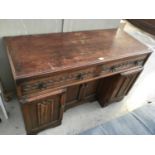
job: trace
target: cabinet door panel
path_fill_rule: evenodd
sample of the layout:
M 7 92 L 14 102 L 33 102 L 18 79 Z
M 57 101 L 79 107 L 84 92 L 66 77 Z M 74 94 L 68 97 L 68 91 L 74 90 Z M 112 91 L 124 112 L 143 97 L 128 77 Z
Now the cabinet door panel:
M 80 85 L 74 85 L 76 86 L 71 86 L 67 88 L 67 95 L 66 100 L 66 104 L 70 102 L 76 102 L 78 100 L 78 96 L 80 87 Z
M 84 100 L 85 94 L 85 90 L 86 84 L 84 83 L 85 84 L 81 84 L 80 87 L 78 97 L 78 101 L 80 101 Z
M 53 114 L 54 108 L 54 101 L 52 100 L 50 101 L 47 102 L 47 104 L 45 100 L 43 103 L 38 103 L 37 106 L 38 120 L 38 125 L 41 125 L 46 124 L 52 121 L 54 121 L 54 114 L 53 116 L 54 112 Z
M 113 75 L 115 76 L 107 77 L 102 79 L 98 88 L 97 94 L 97 98 L 99 102 L 102 105 L 100 106 L 105 106 L 111 102 L 111 100 L 115 98 L 116 100 L 115 96 L 117 95 L 118 91 L 120 88 L 122 84 L 123 80 L 124 79 L 121 79 L 119 75 Z
M 85 82 L 84 84 L 80 84 L 75 86 L 68 87 L 67 90 L 66 96 L 68 97 L 66 97 L 65 110 L 66 110 L 70 108 L 80 104 L 84 101 L 85 93 L 85 86 L 86 88 Z
M 115 79 L 116 81 L 114 87 L 111 89 L 114 91 L 111 91 L 111 98 L 116 98 L 114 97 L 118 96 L 119 91 L 120 93 L 120 89 L 122 86 L 126 86 L 122 84 L 126 81 L 122 78 L 119 77 L 121 76 L 116 75 L 118 76 L 113 77 L 117 79 Z
M 65 93 L 63 92 L 64 93 L 54 95 L 39 99 L 40 100 L 36 100 L 33 102 L 27 103 L 22 106 L 24 117 L 25 122 L 27 131 L 29 133 L 40 131 L 40 130 L 45 128 L 46 127 L 51 126 L 55 126 L 55 124 L 60 123 L 62 119 L 62 117 L 65 99 Z
M 120 75 L 123 80 L 124 78 L 125 83 L 123 84 L 127 86 L 125 87 L 126 88 L 122 87 L 123 89 L 123 91 L 122 89 L 120 95 L 123 95 L 121 96 L 126 95 L 127 95 L 130 90 L 134 84 L 136 80 L 140 74 L 142 72 L 143 68 L 139 68 L 134 70 L 133 70 L 126 72 L 125 72 Z
M 96 80 L 86 83 L 85 88 L 85 92 L 84 97 L 87 101 L 88 98 L 88 101 L 90 97 L 91 100 L 95 99 L 97 91 L 98 86 L 99 84 L 99 80 Z
M 125 95 L 125 91 L 127 87 L 130 83 L 130 82 L 133 80 L 128 78 L 128 77 L 120 77 L 118 78 L 122 79 L 122 83 L 120 87 L 121 88 L 116 89 L 117 94 L 116 92 L 115 96 L 112 97 L 120 97 Z
M 98 100 L 101 105 L 101 106 L 105 106 L 112 102 L 119 101 L 129 92 L 137 78 L 142 70 L 142 68 L 139 68 L 137 69 L 122 73 L 122 74 L 115 75 L 111 77 L 104 78 L 102 81 L 102 83 L 99 88 L 97 96 L 98 96 Z
M 138 77 L 140 73 L 136 73 L 138 74 L 132 75 L 134 76 L 130 78 L 133 78 L 131 79 L 129 84 L 128 85 L 125 90 L 125 95 L 127 95 L 135 82 Z

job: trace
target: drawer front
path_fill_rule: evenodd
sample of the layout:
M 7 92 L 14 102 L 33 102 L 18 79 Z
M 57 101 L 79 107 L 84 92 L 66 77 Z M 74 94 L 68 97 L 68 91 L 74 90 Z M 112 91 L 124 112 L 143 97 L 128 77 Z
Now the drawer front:
M 136 67 L 141 67 L 143 66 L 146 59 L 146 56 L 141 56 L 141 57 L 129 59 L 128 60 L 124 60 L 117 62 L 115 62 L 107 64 L 102 65 L 101 74 L 110 74 L 119 72 L 125 70 Z
M 34 93 L 35 93 L 49 89 L 58 87 L 63 86 L 76 82 L 84 80 L 89 79 L 95 76 L 96 68 L 94 67 L 89 67 L 91 68 L 69 72 L 62 73 L 55 75 L 47 77 L 34 80 L 26 81 L 25 81 L 20 85 L 21 89 L 21 95 L 28 95 Z

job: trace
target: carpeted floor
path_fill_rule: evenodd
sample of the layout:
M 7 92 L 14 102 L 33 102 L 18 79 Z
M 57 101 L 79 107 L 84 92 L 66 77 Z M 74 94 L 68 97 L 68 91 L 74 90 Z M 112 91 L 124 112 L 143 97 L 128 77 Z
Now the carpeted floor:
M 85 131 L 80 134 L 83 135 L 155 135 L 155 103 L 153 104 L 146 105 L 133 111 L 134 112 L 129 112 L 129 113 L 123 116 L 117 118 L 106 123 L 100 125 L 96 127 Z

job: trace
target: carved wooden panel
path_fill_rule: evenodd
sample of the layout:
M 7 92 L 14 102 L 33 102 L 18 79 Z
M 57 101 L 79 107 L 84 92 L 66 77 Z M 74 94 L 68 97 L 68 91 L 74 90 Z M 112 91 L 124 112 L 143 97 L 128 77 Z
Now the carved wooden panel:
M 85 103 L 83 102 L 86 101 L 94 101 L 96 98 L 97 88 L 99 84 L 99 81 L 101 80 L 92 80 L 94 81 L 84 83 L 82 84 L 71 86 L 67 88 L 66 97 L 65 110 L 69 109 L 70 108 L 78 105 L 79 104 Z
M 142 68 L 137 68 L 139 69 L 134 69 L 127 72 L 126 72 L 106 78 L 103 79 L 101 84 L 99 88 L 98 89 L 98 99 L 101 106 L 105 106 L 112 102 L 118 101 L 122 99 L 123 99 L 124 96 L 127 95 L 127 94 L 133 85 L 136 79 L 142 70 Z
M 95 67 L 91 67 L 81 70 L 74 71 L 63 73 L 58 74 L 49 76 L 50 77 L 45 77 L 27 81 L 23 81 L 25 82 L 20 84 L 21 89 L 20 93 L 22 94 L 20 95 L 28 95 L 49 89 L 54 88 L 65 85 L 84 80 L 90 79 L 94 77 L 99 73 L 96 72 L 99 72 L 97 66 Z M 104 64 L 102 65 L 101 74 L 104 75 L 111 73 L 113 74 L 114 73 L 121 72 L 119 71 L 123 70 L 139 66 L 139 67 L 143 66 L 144 62 L 146 58 L 146 55 L 143 56 L 129 60 L 121 61 L 122 62 L 117 61 L 113 63 L 108 64 Z
M 47 77 L 34 80 L 32 80 L 25 82 L 21 84 L 22 95 L 27 95 L 33 93 L 39 92 L 48 89 L 53 88 L 64 85 L 69 83 L 78 81 L 88 79 L 94 77 L 95 73 L 96 72 L 95 67 L 89 67 L 89 68 L 81 70 L 74 71 L 69 73 L 63 73 L 55 75 L 52 75 L 47 78 Z
M 75 86 L 71 86 L 67 88 L 66 97 L 66 101 L 65 108 L 66 110 L 69 106 L 70 107 L 78 102 L 79 102 L 79 98 L 80 88 L 81 85 L 73 85 Z
M 139 58 L 137 60 L 137 57 L 134 61 L 134 59 L 120 62 L 118 62 L 110 64 L 106 64 L 102 65 L 102 74 L 110 73 L 119 72 L 119 71 L 135 67 L 142 67 L 144 63 L 146 56 Z
M 54 112 L 53 114 L 54 108 L 54 101 L 51 99 L 43 101 L 42 102 L 37 104 L 38 121 L 38 124 L 41 125 L 48 123 L 53 120 L 54 116 Z
M 49 97 L 39 99 L 39 100 L 22 105 L 23 112 L 25 120 L 25 122 L 27 130 L 28 133 L 32 133 L 42 129 L 49 126 L 53 126 L 58 123 L 61 123 L 62 118 L 64 109 L 65 101 L 65 93 L 60 93 L 62 94 L 58 94 L 51 96 L 47 96 Z
M 100 80 L 96 80 L 86 83 L 85 88 L 85 93 L 84 97 L 87 101 L 88 98 L 88 100 L 92 100 L 96 99 L 96 97 L 97 89 L 100 83 Z

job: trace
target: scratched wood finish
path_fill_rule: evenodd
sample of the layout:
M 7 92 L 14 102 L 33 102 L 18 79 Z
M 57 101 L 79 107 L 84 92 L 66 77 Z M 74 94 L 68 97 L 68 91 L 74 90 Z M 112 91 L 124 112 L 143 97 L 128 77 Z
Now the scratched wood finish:
M 23 114 L 27 133 L 32 134 L 36 133 L 46 128 L 60 125 L 63 117 L 63 112 L 70 108 L 86 102 L 87 101 L 93 101 L 98 100 L 101 106 L 103 107 L 115 101 L 119 101 L 129 92 L 141 71 L 151 52 L 148 48 L 124 32 L 114 29 L 108 30 L 100 30 L 80 32 L 65 33 L 51 34 L 7 37 L 4 39 L 11 67 L 17 90 L 17 95 L 21 104 Z
M 85 66 L 89 64 L 93 64 L 108 61 L 114 59 L 118 59 L 122 57 L 133 56 L 142 53 L 148 52 L 148 48 L 137 41 L 126 33 L 115 29 L 109 30 L 101 30 L 81 32 L 64 33 L 60 33 L 40 35 L 23 36 L 11 37 L 6 37 L 5 39 L 7 48 L 8 48 L 12 63 L 12 67 L 14 74 L 14 78 L 17 79 L 45 74 L 46 73 L 50 73 L 80 66 Z

